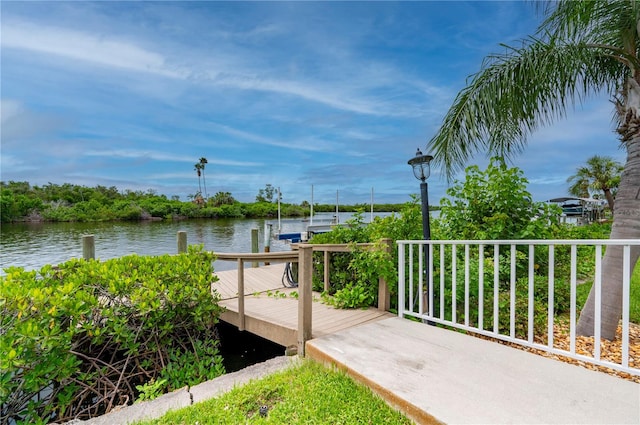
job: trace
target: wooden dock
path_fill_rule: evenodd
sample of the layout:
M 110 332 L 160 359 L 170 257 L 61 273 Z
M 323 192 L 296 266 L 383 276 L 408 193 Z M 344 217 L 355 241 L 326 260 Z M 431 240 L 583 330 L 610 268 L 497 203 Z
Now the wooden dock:
M 286 288 L 282 282 L 285 265 L 280 263 L 261 267 L 244 269 L 244 329 L 286 347 L 298 344 L 299 309 L 297 296 L 299 288 Z M 336 309 L 320 301 L 320 294 L 314 291 L 312 307 L 312 338 L 323 336 L 363 324 L 394 317 L 391 313 L 374 308 L 364 309 Z M 227 310 L 221 314 L 220 319 L 235 326 L 240 326 L 238 290 L 238 270 L 215 272 L 219 280 L 212 284 L 212 290 L 217 291 L 221 299 L 220 304 Z

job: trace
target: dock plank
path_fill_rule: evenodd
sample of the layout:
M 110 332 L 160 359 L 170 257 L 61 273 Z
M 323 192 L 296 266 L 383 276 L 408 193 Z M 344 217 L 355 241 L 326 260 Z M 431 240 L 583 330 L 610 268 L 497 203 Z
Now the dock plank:
M 245 295 L 249 295 L 283 288 L 281 279 L 284 272 L 285 263 L 278 263 L 272 265 L 255 268 L 245 268 L 244 272 L 245 288 Z M 214 273 L 220 279 L 212 284 L 212 290 L 215 289 L 223 300 L 237 297 L 238 293 L 238 270 L 227 270 Z

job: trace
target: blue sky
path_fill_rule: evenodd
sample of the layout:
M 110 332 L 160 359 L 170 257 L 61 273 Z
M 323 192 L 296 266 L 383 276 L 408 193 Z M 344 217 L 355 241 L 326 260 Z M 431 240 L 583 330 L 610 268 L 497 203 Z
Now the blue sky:
M 138 2 L 1 2 L 1 179 L 42 185 L 47 183 L 115 186 L 122 190 L 151 190 L 185 200 L 199 189 L 194 165 L 202 156 L 208 159 L 205 174 L 208 195 L 225 190 L 241 201 L 250 202 L 267 183 L 281 188 L 284 202 L 298 203 L 309 199 L 313 184 L 315 202 L 334 203 L 337 190 L 342 204 L 368 203 L 373 189 L 376 202 L 404 202 L 420 188 L 406 162 L 435 134 L 449 106 L 470 75 L 478 71 L 484 56 L 503 50 L 498 43 L 514 44 L 534 32 L 540 19 L 530 2 Z M 539 201 L 566 194 L 567 178 L 593 154 L 608 155 L 621 162 L 625 157 L 612 130 L 612 104 L 603 96 L 594 99 L 554 126 L 542 129 L 530 138 L 527 149 L 511 163 L 525 172 L 533 198 Z M 429 180 L 430 202 L 438 203 L 449 184 L 435 167 Z M 488 161 L 481 152 L 468 163 L 484 167 Z

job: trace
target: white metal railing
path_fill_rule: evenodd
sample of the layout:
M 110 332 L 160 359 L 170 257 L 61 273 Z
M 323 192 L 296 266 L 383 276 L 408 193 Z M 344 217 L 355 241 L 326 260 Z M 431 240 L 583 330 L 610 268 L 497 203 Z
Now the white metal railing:
M 632 249 L 640 249 L 640 240 L 636 239 L 619 240 L 398 240 L 398 269 L 399 285 L 398 313 L 400 317 L 414 317 L 430 324 L 439 324 L 608 367 L 635 375 L 640 375 L 640 358 L 630 360 L 629 314 Z M 600 338 L 602 282 L 602 261 L 604 250 L 613 246 L 622 247 L 623 291 L 623 306 L 621 326 L 621 357 L 619 362 L 604 358 Z M 582 278 L 595 284 L 595 308 L 593 348 L 591 355 L 576 350 L 576 324 L 580 306 L 576 306 L 577 288 L 583 283 Z M 567 320 L 567 308 L 569 325 L 569 349 L 554 343 L 554 330 L 557 326 L 556 320 Z

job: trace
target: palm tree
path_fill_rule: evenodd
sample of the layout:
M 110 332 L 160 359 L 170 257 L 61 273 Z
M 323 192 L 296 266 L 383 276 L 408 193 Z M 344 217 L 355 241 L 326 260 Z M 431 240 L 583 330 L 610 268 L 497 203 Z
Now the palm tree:
M 627 157 L 618 190 L 611 233 L 611 239 L 640 238 L 640 157 L 640 68 L 638 22 L 640 18 L 640 1 L 633 0 L 587 1 L 560 0 L 556 2 L 546 2 L 541 6 L 545 19 L 539 26 L 536 36 L 525 39 L 519 47 L 505 46 L 506 52 L 486 57 L 481 69 L 458 95 L 445 117 L 441 128 L 428 144 L 433 154 L 435 163 L 441 165 L 447 177 L 451 178 L 476 151 L 509 158 L 525 149 L 528 136 L 539 127 L 564 117 L 568 109 L 595 93 L 608 92 L 614 104 L 618 132 Z M 603 262 L 602 311 L 601 336 L 613 340 L 622 311 L 622 248 L 607 248 Z M 593 289 L 581 313 L 577 329 L 580 335 L 594 335 L 594 293 Z M 631 268 L 638 262 L 640 250 L 633 248 L 631 254 Z
M 201 166 L 202 174 L 204 189 L 205 198 L 208 198 L 206 186 L 206 182 L 204 170 L 205 170 L 205 166 L 208 162 L 208 161 L 205 157 L 201 157 L 199 160 L 199 162 Z
M 575 175 L 569 177 L 567 181 L 572 184 L 569 189 L 569 193 L 579 197 L 590 197 L 590 189 L 603 192 L 608 203 L 610 210 L 614 212 L 614 192 L 620 181 L 620 174 L 624 168 L 610 157 L 595 155 L 587 160 L 587 165 L 579 167 Z
M 194 169 L 197 173 L 198 179 L 199 189 L 198 194 L 202 194 L 201 180 L 203 165 L 199 162 L 194 165 Z
M 590 182 L 588 176 L 586 175 L 587 167 L 580 167 L 575 175 L 569 177 L 567 181 L 570 185 L 568 191 L 569 194 L 580 198 L 590 198 Z

